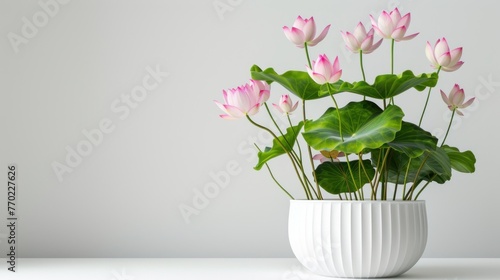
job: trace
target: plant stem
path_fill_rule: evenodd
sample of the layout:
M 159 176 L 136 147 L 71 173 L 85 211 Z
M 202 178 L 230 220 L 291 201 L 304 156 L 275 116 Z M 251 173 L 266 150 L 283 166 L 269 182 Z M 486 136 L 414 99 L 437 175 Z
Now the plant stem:
M 365 71 L 364 72 L 363 59 L 363 54 L 362 50 L 359 51 L 360 57 L 360 66 L 363 79 L 364 82 L 366 82 Z M 363 96 L 363 100 L 366 100 L 366 96 L 364 94 Z
M 456 108 L 454 108 L 452 114 L 448 128 L 442 143 L 440 147 L 442 147 L 444 144 L 446 140 L 450 130 L 456 110 Z
M 429 88 L 425 104 L 420 118 L 419 125 L 420 127 L 427 107 L 430 96 L 431 91 L 433 87 L 429 87 Z M 441 66 L 440 65 L 436 73 L 439 74 L 440 70 L 441 70 Z
M 415 176 L 415 178 L 411 188 L 410 189 L 408 195 L 404 198 L 407 199 L 412 200 L 413 194 L 418 185 L 417 182 L 419 176 L 422 170 L 422 169 L 430 155 L 428 152 L 427 155 L 420 165 L 418 170 Z M 408 196 L 409 194 L 409 198 Z
M 379 169 L 378 161 L 377 166 L 378 176 L 376 181 L 375 182 L 375 201 L 376 199 L 376 192 L 378 191 L 379 183 L 382 185 L 381 192 L 382 192 L 381 196 L 381 200 L 384 200 L 383 192 L 384 184 L 383 172 L 384 172 L 387 160 L 389 154 L 390 148 L 388 148 L 385 153 L 380 167 Z M 379 161 L 380 159 L 380 154 L 379 156 Z
M 342 125 L 341 118 L 339 110 L 339 107 L 331 91 L 330 86 L 331 85 L 327 84 L 328 90 L 336 108 L 337 116 L 338 114 L 339 126 L 339 132 L 341 139 L 342 142 L 344 142 L 344 140 L 342 132 Z M 346 157 L 347 159 L 347 154 Z
M 437 175 L 436 173 L 422 188 L 417 194 L 415 198 L 415 200 L 417 200 L 419 196 L 422 192 L 433 180 Z
M 373 194 L 375 191 L 375 190 L 372 180 L 371 181 L 367 173 L 366 169 L 362 163 L 362 157 L 361 152 L 359 155 L 358 153 L 359 160 L 361 163 L 361 168 L 363 169 L 364 173 L 370 184 L 370 186 L 372 190 L 372 195 L 371 199 L 373 199 Z
M 402 199 L 405 200 L 406 188 L 408 176 L 411 163 L 412 159 L 411 157 L 408 162 L 407 168 L 405 174 L 403 185 L 403 188 Z
M 312 168 L 313 178 L 316 185 L 316 191 L 318 198 L 318 199 L 322 200 L 323 199 L 321 191 L 317 178 L 314 165 L 311 147 L 308 144 L 307 146 L 308 154 L 311 167 Z M 306 117 L 306 100 L 302 100 L 302 104 L 303 118 L 304 124 L 305 124 L 307 120 Z M 306 52 L 307 54 L 307 49 Z
M 254 125 L 266 131 L 272 135 L 276 140 L 277 142 L 281 147 L 287 154 L 289 156 L 297 176 L 298 176 L 299 180 L 303 186 L 304 189 L 306 193 L 306 196 L 308 200 L 312 199 L 312 195 L 307 187 L 305 182 L 303 181 L 297 168 L 297 166 L 296 162 L 291 154 L 286 148 L 273 131 L 272 131 L 268 128 L 254 122 L 250 117 L 250 116 L 246 115 L 247 119 Z
M 264 103 L 266 109 L 271 119 L 275 126 L 278 130 L 283 137 L 284 135 L 277 123 L 272 115 L 272 114 L 267 104 L 268 103 Z
M 294 200 L 294 197 L 287 191 L 286 190 L 277 180 L 274 175 L 269 166 L 266 162 L 265 165 L 268 170 L 270 174 L 270 175 L 274 181 L 281 189 L 283 191 L 292 199 Z M 261 152 L 261 150 L 254 142 L 255 147 Z
M 364 72 L 363 59 L 363 53 L 361 49 L 359 53 L 360 55 L 360 64 L 363 80 L 364 81 L 366 82 L 365 71 Z
M 302 153 L 300 145 L 300 144 L 297 140 L 297 145 L 299 153 L 299 161 L 302 162 Z M 292 130 L 295 135 L 295 131 L 292 124 L 289 114 L 287 112 L 287 117 L 289 124 L 292 129 Z
M 393 38 L 391 41 L 391 74 L 394 74 L 394 49 L 395 41 Z
M 372 192 L 371 199 L 373 200 L 377 200 L 377 195 L 379 176 L 379 172 L 376 172 L 372 181 L 373 181 L 372 185 Z M 377 171 L 380 164 L 382 158 L 380 154 L 379 154 L 376 165 Z
M 358 200 L 358 196 L 357 196 L 356 192 L 359 191 L 358 185 L 356 184 L 356 180 L 355 180 L 353 172 L 351 167 L 350 162 L 348 158 L 348 157 L 347 153 L 346 156 L 345 156 L 349 172 L 351 176 L 351 178 L 354 184 L 356 191 L 353 192 L 356 200 Z
M 399 174 L 398 175 L 396 179 L 395 187 L 393 195 L 393 200 L 396 200 L 398 186 Z
M 305 42 L 304 44 L 305 54 L 306 52 L 307 61 L 310 69 L 311 68 L 312 70 L 312 66 L 311 61 L 309 55 L 307 42 Z
M 297 155 L 295 151 L 293 149 L 293 143 L 289 143 L 287 139 L 286 139 L 284 135 L 285 135 L 280 128 L 271 113 L 267 104 L 268 103 L 264 103 L 264 104 L 269 115 L 272 121 L 282 137 L 286 143 L 290 148 L 290 153 L 291 151 L 292 155 L 296 160 L 299 165 L 300 169 L 303 171 L 302 160 L 302 156 Z M 293 131 L 293 126 L 289 120 L 290 127 L 291 127 L 293 132 L 295 133 L 295 131 Z M 299 153 L 300 151 L 300 145 L 299 147 Z M 305 172 L 304 175 L 305 177 Z
M 391 41 L 391 75 L 394 74 L 394 49 L 395 41 L 393 38 Z M 390 99 L 393 105 L 394 105 L 394 97 L 390 97 L 392 98 Z
M 362 170 L 361 165 L 362 165 L 362 161 L 358 161 L 358 177 L 360 181 L 360 182 L 359 182 L 361 186 L 360 187 L 358 190 L 360 194 L 360 199 L 363 200 L 364 200 L 364 195 L 363 186 L 361 185 L 361 177 L 362 173 L 361 175 Z

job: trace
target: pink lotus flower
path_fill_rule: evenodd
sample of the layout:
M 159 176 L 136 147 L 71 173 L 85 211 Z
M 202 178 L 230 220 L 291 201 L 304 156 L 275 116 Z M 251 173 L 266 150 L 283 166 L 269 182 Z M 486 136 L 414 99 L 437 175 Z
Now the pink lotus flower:
M 273 105 L 280 113 L 285 114 L 290 114 L 294 111 L 295 111 L 298 105 L 298 100 L 294 105 L 289 95 L 285 94 L 287 95 L 282 95 L 280 99 L 279 104 L 274 104 L 273 102 Z
M 410 25 L 411 17 L 410 13 L 408 13 L 402 17 L 398 9 L 396 8 L 388 14 L 385 10 L 382 12 L 377 21 L 370 14 L 372 25 L 376 33 L 383 38 L 388 39 L 393 39 L 396 41 L 400 41 L 409 40 L 417 36 L 420 33 L 416 33 L 411 35 L 405 36 L 405 34 Z
M 337 162 L 341 161 L 337 158 L 340 157 L 342 157 L 346 155 L 342 152 L 338 152 L 340 151 L 332 150 L 334 151 L 321 151 L 320 154 L 317 154 L 313 156 L 313 160 L 318 160 L 321 162 L 319 163 L 328 162 Z
M 250 80 L 252 84 L 252 87 L 254 91 L 254 94 L 258 95 L 261 94 L 262 96 L 261 104 L 265 102 L 269 99 L 270 93 L 270 86 L 267 82 L 259 80 Z
M 354 53 L 359 53 L 361 50 L 363 54 L 368 54 L 372 52 L 379 47 L 382 42 L 382 38 L 374 44 L 373 42 L 374 36 L 374 31 L 372 27 L 367 33 L 363 23 L 359 22 L 355 29 L 353 33 L 347 32 L 341 32 L 343 38 L 347 48 Z
M 457 70 L 462 66 L 464 62 L 459 61 L 462 55 L 462 47 L 456 48 L 450 51 L 449 46 L 445 38 L 437 40 L 434 48 L 432 48 L 431 44 L 427 41 L 426 50 L 426 55 L 432 65 L 436 69 L 440 67 L 443 71 L 450 72 Z
M 336 57 L 334 62 L 332 65 L 327 56 L 323 54 L 324 55 L 319 55 L 318 59 L 312 63 L 312 69 L 306 66 L 309 74 L 312 79 L 318 84 L 333 83 L 337 82 L 340 79 L 342 72 L 339 65 L 338 57 Z
M 216 105 L 226 113 L 219 116 L 222 118 L 227 119 L 236 119 L 244 117 L 247 115 L 251 116 L 257 113 L 262 103 L 266 101 L 269 97 L 269 85 L 263 81 L 251 80 L 251 83 L 227 90 L 223 90 L 223 95 L 225 104 L 215 101 Z
M 471 105 L 475 99 L 475 97 L 474 97 L 470 99 L 466 102 L 464 103 L 465 98 L 464 91 L 462 88 L 460 88 L 458 84 L 455 84 L 448 96 L 441 90 L 441 94 L 443 101 L 447 104 L 449 109 L 452 111 L 456 111 L 459 115 L 463 116 L 463 113 L 459 110 L 457 109 L 462 109 L 467 107 Z
M 318 37 L 314 38 L 316 34 L 316 25 L 312 16 L 310 19 L 304 19 L 299 15 L 291 28 L 284 26 L 283 29 L 286 37 L 299 48 L 304 48 L 305 44 L 309 46 L 314 46 L 324 39 L 328 32 L 330 25 L 326 26 Z

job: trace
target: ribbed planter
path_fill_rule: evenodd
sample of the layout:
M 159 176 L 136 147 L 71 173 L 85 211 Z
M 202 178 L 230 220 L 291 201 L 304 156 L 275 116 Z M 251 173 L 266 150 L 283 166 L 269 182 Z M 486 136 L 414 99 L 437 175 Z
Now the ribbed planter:
M 413 267 L 423 254 L 427 240 L 427 221 L 425 201 L 351 201 L 329 200 L 291 200 L 289 216 L 289 238 L 292 250 L 299 261 L 308 269 L 314 273 L 325 276 L 348 278 L 370 278 L 391 277 L 399 275 Z

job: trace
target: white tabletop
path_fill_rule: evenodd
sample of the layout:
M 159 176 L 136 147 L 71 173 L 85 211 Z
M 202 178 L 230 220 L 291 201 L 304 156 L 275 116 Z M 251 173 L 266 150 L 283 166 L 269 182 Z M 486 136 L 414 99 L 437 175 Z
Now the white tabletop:
M 274 258 L 192 259 L 188 258 L 180 259 L 176 258 L 110 259 L 86 259 L 76 258 L 70 259 L 38 258 L 18 259 L 15 273 L 8 271 L 5 261 L 0 271 L 0 279 L 12 279 L 33 280 L 43 279 L 60 280 L 144 280 L 167 279 L 192 280 L 255 280 L 301 280 L 332 279 L 311 274 L 306 270 L 293 258 Z M 496 280 L 500 279 L 500 259 L 421 259 L 411 270 L 399 277 L 390 279 L 435 279 L 446 280 L 485 279 Z

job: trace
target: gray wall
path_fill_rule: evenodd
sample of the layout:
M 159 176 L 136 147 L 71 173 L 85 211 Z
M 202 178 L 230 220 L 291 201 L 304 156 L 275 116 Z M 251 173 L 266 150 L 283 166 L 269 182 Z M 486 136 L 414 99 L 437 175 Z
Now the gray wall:
M 291 24 L 297 15 L 314 16 L 319 28 L 332 23 L 328 37 L 311 51 L 312 58 L 321 53 L 339 57 L 345 80 L 359 80 L 358 58 L 344 49 L 339 30 L 352 30 L 359 20 L 369 25 L 368 15 L 398 6 L 403 13 L 412 12 L 410 33 L 421 32 L 416 39 L 396 44 L 396 72 L 410 67 L 416 72 L 431 72 L 424 52 L 425 42 L 445 36 L 452 47 L 464 46 L 464 66 L 458 72 L 442 73 L 438 88 L 447 91 L 458 82 L 469 95 L 478 99 L 455 124 L 448 139 L 449 144 L 474 151 L 477 157 L 477 171 L 474 175 L 455 174 L 452 182 L 445 185 L 431 185 L 422 197 L 427 200 L 430 231 L 425 257 L 500 257 L 499 187 L 495 148 L 500 141 L 498 128 L 500 79 L 497 16 L 500 3 L 493 1 L 281 1 L 247 0 L 163 1 L 158 0 L 124 1 L 75 0 L 46 6 L 48 0 L 32 1 L 1 0 L 0 5 L 0 72 L 1 97 L 0 118 L 2 140 L 0 166 L 16 163 L 18 167 L 18 254 L 26 257 L 292 257 L 287 238 L 288 199 L 272 182 L 266 172 L 254 172 L 255 156 L 250 151 L 254 142 L 265 145 L 270 139 L 245 121 L 226 121 L 218 118 L 219 110 L 212 101 L 221 99 L 221 90 L 247 82 L 251 65 L 272 66 L 281 72 L 287 69 L 304 69 L 305 60 L 302 50 L 293 46 L 283 35 L 282 26 Z M 449 114 L 436 88 L 423 126 L 437 135 L 447 128 Z M 385 41 L 378 51 L 365 57 L 368 78 L 388 70 L 389 44 Z M 425 94 L 414 92 L 396 101 L 406 110 L 408 120 L 417 121 Z M 277 159 L 272 162 L 276 173 L 296 196 L 302 195 L 285 160 Z M 212 187 L 220 185 L 207 201 L 199 200 L 199 192 Z M 315 102 L 310 104 L 311 117 L 319 115 L 326 104 Z M 0 217 L 6 216 L 6 189 L 0 193 Z M 0 226 L 0 247 L 6 251 L 6 226 Z M 284 90 L 274 85 L 270 102 L 276 102 Z M 182 217 L 180 208 L 193 207 L 190 217 Z M 351 97 L 343 94 L 338 101 L 344 105 Z M 73 154 L 77 150 L 86 155 L 80 157 Z

